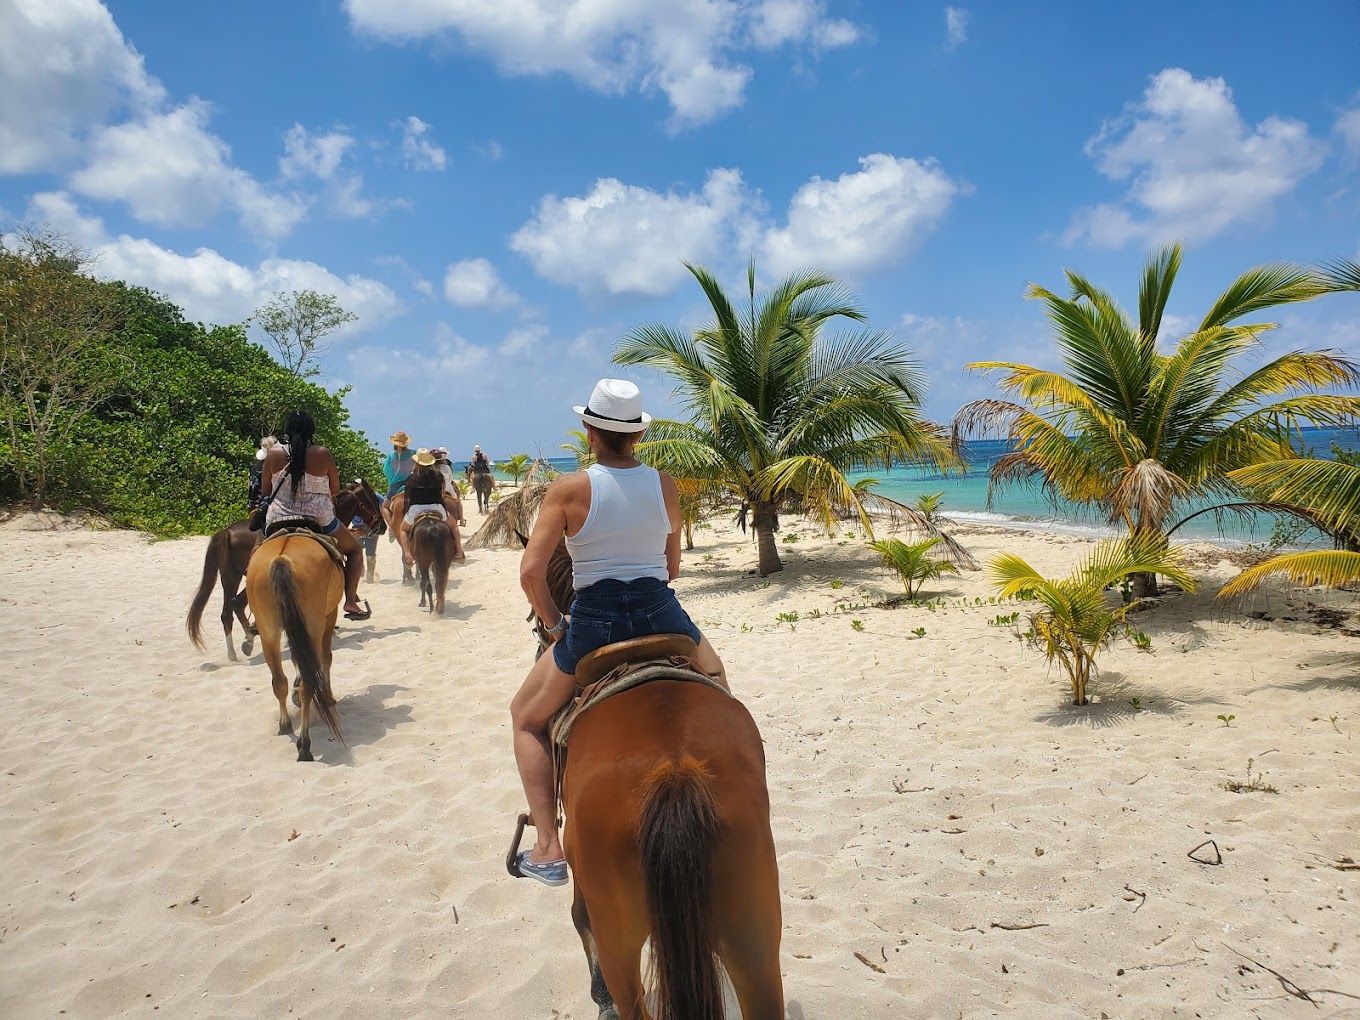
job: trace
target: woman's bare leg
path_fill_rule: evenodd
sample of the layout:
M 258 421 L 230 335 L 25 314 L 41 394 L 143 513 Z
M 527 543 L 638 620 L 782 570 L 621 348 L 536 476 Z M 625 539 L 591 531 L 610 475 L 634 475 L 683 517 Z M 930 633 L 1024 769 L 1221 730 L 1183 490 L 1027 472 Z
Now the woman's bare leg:
M 575 685 L 575 677 L 561 672 L 549 650 L 537 660 L 511 703 L 512 725 L 515 757 L 537 837 L 535 846 L 530 853 L 530 860 L 540 863 L 558 861 L 564 857 L 558 835 L 551 758 L 547 728 L 550 719 L 571 698 Z

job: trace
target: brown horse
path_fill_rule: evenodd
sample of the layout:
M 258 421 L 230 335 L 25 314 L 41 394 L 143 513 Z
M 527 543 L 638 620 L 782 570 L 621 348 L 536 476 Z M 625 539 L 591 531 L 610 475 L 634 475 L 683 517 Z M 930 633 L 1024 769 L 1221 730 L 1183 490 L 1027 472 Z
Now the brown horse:
M 770 827 L 763 747 L 757 726 L 743 704 L 722 692 L 696 683 L 661 680 L 639 686 L 595 705 L 574 721 L 561 791 L 565 814 L 564 847 L 574 880 L 572 915 L 589 963 L 593 995 L 602 1019 L 645 1020 L 641 949 L 650 935 L 652 994 L 656 1020 L 717 1020 L 723 1016 L 722 968 L 732 982 L 744 1020 L 774 1020 L 785 1016 L 779 955 L 782 922 L 775 848 Z M 571 601 L 571 571 L 564 543 L 560 544 L 547 571 L 558 609 L 566 613 Z
M 186 628 L 193 643 L 200 648 L 204 647 L 201 637 L 201 620 L 215 580 L 220 580 L 223 597 L 221 617 L 229 659 L 234 662 L 237 658 L 232 635 L 234 615 L 241 625 L 246 636 L 242 644 L 242 653 L 252 655 L 255 630 L 246 616 L 247 598 L 239 590 L 253 552 L 261 540 L 261 532 L 250 531 L 247 520 L 233 522 L 213 535 L 206 550 L 201 580 L 187 615 Z M 379 509 L 376 495 L 367 481 L 360 478 L 341 489 L 335 500 L 337 518 L 346 523 L 358 515 L 373 534 L 386 532 L 386 523 Z
M 418 574 L 421 595 L 420 608 L 428 606 L 431 613 L 444 614 L 445 596 L 450 567 L 454 554 L 453 537 L 445 521 L 435 513 L 419 515 L 409 530 L 408 542 Z
M 344 573 L 320 542 L 306 535 L 283 535 L 262 542 L 252 557 L 246 575 L 246 594 L 251 605 L 280 711 L 279 735 L 293 733 L 288 707 L 289 683 L 283 667 L 282 646 L 285 635 L 299 676 L 300 729 L 297 742 L 299 761 L 313 761 L 308 727 L 313 704 L 334 735 L 343 742 L 331 687 L 332 640 L 339 606 L 344 594 Z
M 489 513 L 491 496 L 494 490 L 494 475 L 488 471 L 473 471 L 470 464 L 465 473 L 476 494 L 479 513 Z

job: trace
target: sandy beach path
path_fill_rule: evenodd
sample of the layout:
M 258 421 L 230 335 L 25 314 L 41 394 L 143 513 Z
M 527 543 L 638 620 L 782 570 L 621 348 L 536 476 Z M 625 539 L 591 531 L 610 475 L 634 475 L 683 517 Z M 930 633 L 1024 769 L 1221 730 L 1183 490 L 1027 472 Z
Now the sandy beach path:
M 1360 1016 L 1360 990 L 1360 873 L 1332 866 L 1360 854 L 1360 626 L 1355 595 L 1269 595 L 1232 614 L 1210 603 L 1229 565 L 1209 565 L 1201 594 L 1174 597 L 1143 621 L 1152 652 L 1117 644 L 1106 656 L 1089 709 L 1068 708 L 1062 681 L 996 617 L 1024 608 L 971 603 L 990 594 L 982 573 L 939 582 L 943 607 L 835 610 L 893 592 L 860 543 L 803 536 L 783 546 L 789 569 L 768 581 L 748 576 L 755 550 L 723 523 L 701 529 L 678 590 L 723 657 L 765 736 L 785 909 L 784 972 L 790 1018 L 1035 1016 L 1062 1017 Z M 447 617 L 431 620 L 400 581 L 394 547 L 382 542 L 371 622 L 341 625 L 333 672 L 347 747 L 313 727 L 316 763 L 303 766 L 275 727 L 275 708 L 261 657 L 227 664 L 212 600 L 206 615 L 207 653 L 188 644 L 182 618 L 200 572 L 206 539 L 154 543 L 132 532 L 23 531 L 22 520 L 0 527 L 0 667 L 0 1016 L 410 1016 L 595 1018 L 566 892 L 508 879 L 501 861 L 521 799 L 509 749 L 506 706 L 532 656 L 513 552 L 478 551 L 454 571 Z M 1064 571 L 1087 547 L 1076 538 L 973 527 L 959 532 L 981 560 L 1005 548 L 1052 572 Z M 1247 759 L 1279 793 L 1229 793 L 1221 784 L 1246 777 Z M 1212 838 L 1223 863 L 1197 864 L 1186 851 Z M 1317 1007 L 1289 993 L 1271 968 L 1319 1001 Z

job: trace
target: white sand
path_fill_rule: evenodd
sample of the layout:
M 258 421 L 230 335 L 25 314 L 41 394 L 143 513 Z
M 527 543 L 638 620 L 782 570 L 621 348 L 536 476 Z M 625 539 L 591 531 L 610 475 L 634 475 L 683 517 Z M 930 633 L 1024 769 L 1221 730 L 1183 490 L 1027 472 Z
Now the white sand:
M 766 581 L 746 575 L 755 551 L 723 522 L 701 532 L 678 589 L 714 643 L 765 734 L 785 911 L 784 970 L 790 1018 L 1025 1015 L 1029 1017 L 1352 1016 L 1360 1001 L 1314 990 L 1322 1009 L 1288 995 L 1268 965 L 1304 989 L 1360 993 L 1360 875 L 1325 863 L 1360 854 L 1360 647 L 1355 596 L 1274 593 L 1247 605 L 1277 618 L 1267 622 L 1213 605 L 1210 594 L 1231 568 L 1202 569 L 1203 594 L 1179 597 L 1139 621 L 1155 642 L 1150 655 L 1119 644 L 1105 656 L 1093 707 L 1070 708 L 1064 681 L 1008 629 L 987 624 L 1007 607 L 866 609 L 809 620 L 810 611 L 893 592 L 859 542 L 784 544 L 789 569 Z M 478 552 L 454 574 L 448 618 L 431 620 L 397 582 L 395 547 L 383 543 L 370 623 L 342 626 L 333 672 L 348 749 L 313 727 L 317 764 L 296 764 L 293 745 L 275 734 L 276 710 L 261 658 L 227 665 L 213 601 L 205 615 L 206 656 L 188 645 L 182 617 L 200 572 L 205 540 L 153 543 L 129 532 L 38 532 L 0 527 L 0 662 L 5 668 L 0 697 L 0 1016 L 335 1016 L 596 1017 L 565 891 L 508 879 L 501 862 L 522 798 L 511 762 L 505 706 L 532 657 L 513 552 Z M 973 527 L 960 530 L 981 560 L 1004 547 L 1060 573 L 1087 547 L 1076 538 Z M 1231 794 L 1220 784 L 1244 776 L 1249 756 L 1280 793 Z M 982 572 L 936 585 L 951 603 L 990 594 Z M 1224 855 L 1221 867 L 1193 863 L 1185 852 L 1212 837 Z M 1312 622 L 1316 604 L 1344 613 L 1350 634 Z M 797 610 L 796 630 L 774 619 Z

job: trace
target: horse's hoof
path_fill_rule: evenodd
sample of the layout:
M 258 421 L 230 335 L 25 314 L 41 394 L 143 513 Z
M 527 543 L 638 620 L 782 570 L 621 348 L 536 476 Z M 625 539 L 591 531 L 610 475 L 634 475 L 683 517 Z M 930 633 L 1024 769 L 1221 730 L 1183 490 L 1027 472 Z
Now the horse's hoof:
M 284 723 L 280 722 L 278 730 L 278 735 L 293 736 L 293 729 L 290 723 Z
M 254 644 L 253 640 L 248 639 L 242 642 L 241 647 L 242 653 L 248 657 L 253 655 Z M 236 659 L 234 655 L 232 659 Z
M 311 762 L 315 760 L 310 750 L 310 746 L 309 742 L 305 744 L 299 739 L 298 746 L 298 756 L 297 760 L 300 762 Z

